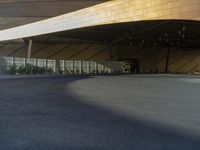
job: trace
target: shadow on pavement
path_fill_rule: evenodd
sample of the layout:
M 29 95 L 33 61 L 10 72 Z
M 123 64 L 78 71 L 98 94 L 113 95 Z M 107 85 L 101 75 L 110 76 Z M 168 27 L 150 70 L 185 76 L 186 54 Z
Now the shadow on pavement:
M 69 92 L 67 88 L 68 84 L 78 80 L 83 80 L 91 77 L 68 77 L 38 78 L 0 80 L 0 149 L 3 150 L 81 150 L 200 150 L 200 138 L 182 133 L 179 132 L 173 129 L 158 125 L 154 123 L 141 120 L 136 117 L 132 119 L 105 109 L 82 101 L 82 98 Z

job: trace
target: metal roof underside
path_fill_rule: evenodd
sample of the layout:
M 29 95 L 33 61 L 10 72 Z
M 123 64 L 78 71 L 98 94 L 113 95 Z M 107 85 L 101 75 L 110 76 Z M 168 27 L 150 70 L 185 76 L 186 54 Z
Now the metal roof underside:
M 200 21 L 171 20 L 158 20 L 154 21 L 140 21 L 136 22 L 122 23 L 106 25 L 91 27 L 83 28 L 57 33 L 35 37 L 32 39 L 36 42 L 45 43 L 68 43 L 66 42 L 73 43 L 96 43 L 112 45 L 136 46 L 145 47 L 159 47 L 168 46 L 188 48 L 189 47 L 200 48 Z

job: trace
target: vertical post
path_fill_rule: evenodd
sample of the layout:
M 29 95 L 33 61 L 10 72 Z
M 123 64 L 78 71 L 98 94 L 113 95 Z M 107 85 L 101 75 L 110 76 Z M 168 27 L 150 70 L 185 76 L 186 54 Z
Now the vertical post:
M 104 60 L 103 67 L 103 73 L 105 73 L 105 68 L 106 62 Z
M 27 58 L 25 58 L 25 68 L 27 65 Z
M 67 73 L 66 70 L 67 72 L 66 65 L 66 60 L 64 60 L 64 71 L 65 75 Z
M 166 60 L 165 73 L 168 73 L 169 71 L 169 66 L 170 52 L 170 47 L 168 45 L 167 53 Z
M 95 60 L 94 64 L 95 62 L 95 73 L 97 73 L 97 64 Z
M 14 67 L 15 65 L 15 57 L 13 57 L 13 63 L 12 61 Z
M 55 75 L 57 72 L 56 59 L 55 61 L 54 59 L 54 69 Z
M 83 74 L 83 62 L 84 61 L 80 60 L 80 66 L 81 70 L 80 73 Z
M 61 70 L 61 65 L 60 62 L 61 64 L 60 60 L 56 60 L 56 73 L 59 74 Z
M 36 66 L 36 59 L 32 60 L 34 61 L 34 66 Z
M 55 68 L 55 72 L 57 75 L 58 71 L 57 65 L 57 61 L 56 59 L 54 63 Z
M 73 60 L 72 59 L 72 63 L 73 67 L 72 65 L 73 71 L 74 74 L 75 72 L 75 61 Z
M 32 45 L 33 41 L 31 40 L 29 40 L 29 42 L 27 54 L 27 58 L 30 58 L 31 57 Z
M 98 75 L 99 71 L 98 68 L 99 70 L 98 66 L 98 62 L 96 62 L 96 72 Z
M 91 70 L 90 67 L 90 60 L 88 60 L 88 72 L 89 74 Z
M 48 69 L 48 59 L 46 59 L 46 69 Z
M 36 59 L 36 68 L 38 65 L 38 59 Z
M 22 58 L 23 60 L 24 65 L 26 68 L 27 58 Z
M 2 57 L 0 57 L 0 74 L 3 74 L 1 73 L 2 71 Z

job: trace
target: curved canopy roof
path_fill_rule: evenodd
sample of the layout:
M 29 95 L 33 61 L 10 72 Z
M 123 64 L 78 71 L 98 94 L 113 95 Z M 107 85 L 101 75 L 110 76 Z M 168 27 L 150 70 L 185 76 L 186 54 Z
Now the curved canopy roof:
M 91 6 L 107 1 L 105 0 L 0 0 L 0 30 L 18 26 L 23 25 L 29 23 L 31 23 L 60 15 L 78 10 Z
M 186 1 L 168 0 L 164 1 L 158 0 L 151 1 L 141 0 L 113 0 L 97 5 L 87 8 L 70 13 L 65 14 L 60 16 L 37 22 L 14 28 L 0 31 L 0 41 L 11 40 L 16 39 L 25 38 L 47 34 L 50 34 L 58 32 L 68 31 L 74 29 L 103 25 L 140 21 L 155 20 L 193 20 L 200 21 L 200 1 L 194 0 Z

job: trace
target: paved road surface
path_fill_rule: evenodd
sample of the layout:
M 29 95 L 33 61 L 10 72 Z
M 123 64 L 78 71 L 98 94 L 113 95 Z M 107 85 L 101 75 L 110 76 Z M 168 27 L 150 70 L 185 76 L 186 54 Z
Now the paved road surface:
M 200 77 L 196 76 L 155 75 L 141 75 L 139 76 L 114 76 L 86 77 L 71 76 L 73 77 L 32 78 L 0 79 L 0 150 L 200 150 Z

